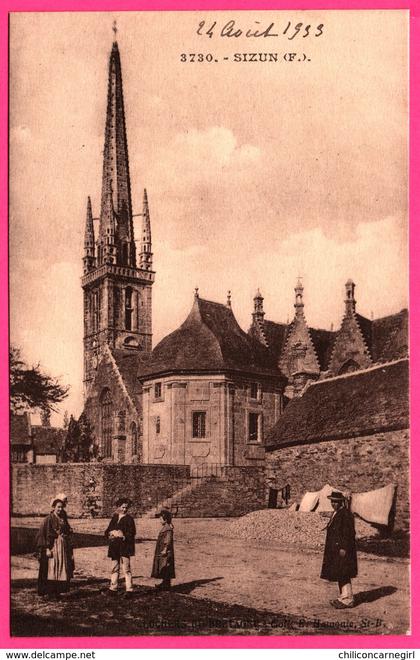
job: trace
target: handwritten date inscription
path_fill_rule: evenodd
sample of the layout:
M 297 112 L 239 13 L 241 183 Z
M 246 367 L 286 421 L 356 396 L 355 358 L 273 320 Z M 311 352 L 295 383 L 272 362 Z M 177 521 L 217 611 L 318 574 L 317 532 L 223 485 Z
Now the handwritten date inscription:
M 277 27 L 273 21 L 267 25 L 263 25 L 260 21 L 254 21 L 254 26 L 246 28 L 239 26 L 235 20 L 231 20 L 224 24 L 219 26 L 217 21 L 212 22 L 203 20 L 199 22 L 197 30 L 197 35 L 210 37 L 217 36 L 231 38 L 247 37 L 248 38 L 261 38 L 285 36 L 288 40 L 292 40 L 298 35 L 305 38 L 311 35 L 315 37 L 320 37 L 324 32 L 324 23 L 314 26 L 300 22 L 293 24 L 289 21 L 284 29 L 281 29 L 285 26 Z

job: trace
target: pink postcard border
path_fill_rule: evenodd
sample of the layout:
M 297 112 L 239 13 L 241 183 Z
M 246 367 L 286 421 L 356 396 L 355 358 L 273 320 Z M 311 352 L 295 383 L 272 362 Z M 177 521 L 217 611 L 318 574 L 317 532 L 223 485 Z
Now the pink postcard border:
M 262 10 L 343 9 L 410 9 L 410 249 L 410 295 L 411 395 L 411 526 L 412 564 L 411 568 L 412 602 L 412 634 L 405 636 L 312 636 L 244 637 L 230 636 L 198 637 L 121 637 L 22 638 L 10 637 L 9 591 L 10 577 L 8 534 L 3 533 L 0 548 L 0 648 L 87 648 L 91 649 L 132 648 L 321 648 L 337 649 L 370 648 L 397 648 L 420 649 L 420 553 L 415 549 L 420 548 L 420 518 L 418 508 L 420 492 L 420 448 L 417 444 L 420 437 L 420 354 L 420 262 L 416 259 L 420 252 L 420 232 L 418 226 L 420 203 L 420 63 L 420 0 L 151 0 L 118 2 L 111 0 L 5 0 L 0 7 L 0 84 L 1 94 L 0 117 L 0 207 L 2 212 L 0 218 L 0 415 L 1 423 L 0 461 L 4 496 L 0 499 L 0 518 L 4 529 L 8 529 L 9 509 L 9 482 L 8 341 L 8 237 L 7 233 L 8 171 L 8 13 L 18 11 L 157 11 L 220 10 L 224 9 L 243 10 L 258 9 Z

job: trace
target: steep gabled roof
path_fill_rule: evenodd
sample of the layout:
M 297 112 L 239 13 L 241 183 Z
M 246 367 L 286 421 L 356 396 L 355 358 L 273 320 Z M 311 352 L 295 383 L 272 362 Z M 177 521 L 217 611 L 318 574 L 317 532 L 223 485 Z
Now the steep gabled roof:
M 402 358 L 408 356 L 408 310 L 404 309 L 399 312 L 382 318 L 371 320 L 357 313 L 355 315 L 370 355 L 374 363 L 385 362 Z
M 372 321 L 372 341 L 371 352 L 374 362 L 388 361 L 394 359 L 398 359 L 408 355 L 408 309 L 403 309 L 398 313 L 381 318 L 376 319 Z
M 263 345 L 240 328 L 230 307 L 196 297 L 190 314 L 180 327 L 161 341 L 153 350 L 149 364 L 141 368 L 141 377 L 148 377 L 152 375 L 173 372 L 215 372 L 238 371 L 249 374 L 257 374 L 280 377 L 273 354 Z
M 290 324 L 278 323 L 268 320 L 263 320 L 263 330 L 270 349 L 275 355 L 278 361 L 280 357 L 286 341 L 290 326 Z
M 309 331 L 318 359 L 320 365 L 321 371 L 327 370 L 329 362 L 334 345 L 336 334 L 336 332 L 322 329 L 309 328 Z
M 135 404 L 137 401 L 137 397 L 141 390 L 141 385 L 138 377 L 139 369 L 139 364 L 147 363 L 151 354 L 141 353 L 135 350 L 113 349 L 111 350 L 111 351 L 122 379 L 130 396 Z
M 398 361 L 316 382 L 310 385 L 301 397 L 297 397 L 289 403 L 280 419 L 266 436 L 265 445 L 269 450 L 284 446 L 361 436 L 388 430 L 408 428 L 409 418 L 408 383 L 408 361 L 404 359 Z

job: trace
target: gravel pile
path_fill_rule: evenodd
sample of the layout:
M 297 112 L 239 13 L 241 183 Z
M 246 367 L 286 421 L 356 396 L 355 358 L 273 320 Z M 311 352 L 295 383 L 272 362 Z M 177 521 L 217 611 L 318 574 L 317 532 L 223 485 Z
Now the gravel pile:
M 230 523 L 226 532 L 229 536 L 262 541 L 277 542 L 286 545 L 297 545 L 316 549 L 323 548 L 325 541 L 325 528 L 328 523 L 329 517 L 315 512 L 300 512 L 289 509 L 266 509 L 253 512 L 239 518 Z M 367 523 L 357 518 L 355 519 L 357 539 L 375 535 L 375 529 Z

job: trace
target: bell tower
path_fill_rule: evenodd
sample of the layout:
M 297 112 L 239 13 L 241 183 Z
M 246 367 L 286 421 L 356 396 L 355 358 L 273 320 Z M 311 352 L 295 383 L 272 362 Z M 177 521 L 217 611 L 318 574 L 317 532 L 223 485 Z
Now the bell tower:
M 139 259 L 137 258 L 134 233 L 132 204 L 120 54 L 117 43 L 114 39 L 109 61 L 109 70 L 100 213 L 96 239 L 91 201 L 88 197 L 85 232 L 82 285 L 84 302 L 84 393 L 87 398 L 101 352 L 105 346 L 133 351 L 152 351 L 152 287 L 154 280 L 152 245 L 149 207 L 146 189 L 143 196 L 142 223 L 142 235 Z

